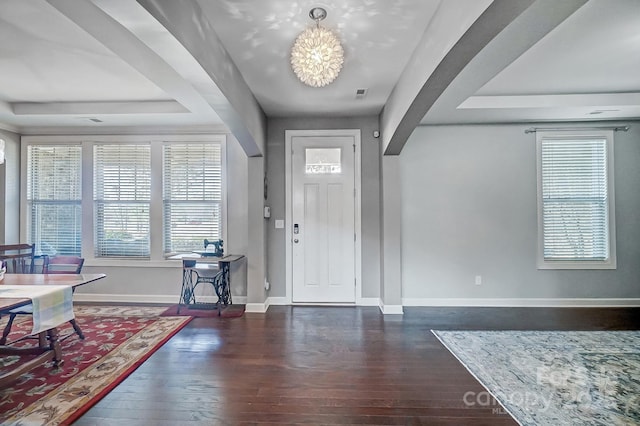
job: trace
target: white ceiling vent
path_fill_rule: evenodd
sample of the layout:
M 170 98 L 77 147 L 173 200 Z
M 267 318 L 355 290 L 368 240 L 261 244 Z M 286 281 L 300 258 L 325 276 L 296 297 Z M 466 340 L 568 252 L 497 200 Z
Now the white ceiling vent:
M 356 99 L 361 99 L 365 97 L 367 93 L 368 89 L 366 88 L 361 88 L 356 90 Z

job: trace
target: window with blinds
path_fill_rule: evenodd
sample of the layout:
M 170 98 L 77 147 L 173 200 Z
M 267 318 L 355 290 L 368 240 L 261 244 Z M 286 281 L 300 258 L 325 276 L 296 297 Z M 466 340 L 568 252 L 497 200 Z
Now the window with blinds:
M 151 191 L 151 156 L 149 144 L 136 144 L 114 143 L 112 144 L 94 144 L 94 192 L 95 214 L 94 233 L 95 257 L 127 257 L 150 258 L 150 213 Z
M 541 253 L 538 265 L 564 267 L 571 263 L 574 268 L 602 267 L 613 264 L 611 238 L 613 233 L 611 216 L 612 196 L 609 167 L 610 163 L 612 134 L 587 134 L 566 136 L 541 132 L 538 136 L 539 162 L 539 201 L 541 236 Z
M 220 143 L 170 143 L 164 145 L 163 156 L 164 161 L 163 176 L 164 238 L 164 253 L 185 252 L 203 249 L 203 239 L 216 240 L 222 238 L 222 164 L 222 151 Z
M 82 150 L 81 145 L 53 144 L 34 145 L 27 146 L 27 188 L 28 236 L 29 242 L 36 245 L 36 252 L 51 255 L 61 254 L 79 256 L 81 252 L 81 232 L 82 214 L 81 197 L 82 191 L 81 164 Z

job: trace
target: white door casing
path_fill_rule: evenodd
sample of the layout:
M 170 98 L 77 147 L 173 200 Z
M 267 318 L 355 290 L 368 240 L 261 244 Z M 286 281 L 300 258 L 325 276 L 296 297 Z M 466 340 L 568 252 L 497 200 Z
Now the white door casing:
M 286 151 L 287 215 L 286 219 L 287 247 L 287 300 L 291 303 L 354 303 L 361 298 L 360 269 L 360 130 L 317 130 L 313 131 L 286 131 Z

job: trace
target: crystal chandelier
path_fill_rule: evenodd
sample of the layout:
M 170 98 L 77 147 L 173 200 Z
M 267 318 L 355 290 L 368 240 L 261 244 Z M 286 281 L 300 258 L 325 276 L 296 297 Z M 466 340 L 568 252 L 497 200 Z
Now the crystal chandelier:
M 344 59 L 344 52 L 340 42 L 333 32 L 320 26 L 319 22 L 325 18 L 327 14 L 325 9 L 317 7 L 309 11 L 309 16 L 316 22 L 316 26 L 304 30 L 297 38 L 291 50 L 291 63 L 293 71 L 303 83 L 313 87 L 322 87 L 328 85 L 336 79 L 342 67 Z

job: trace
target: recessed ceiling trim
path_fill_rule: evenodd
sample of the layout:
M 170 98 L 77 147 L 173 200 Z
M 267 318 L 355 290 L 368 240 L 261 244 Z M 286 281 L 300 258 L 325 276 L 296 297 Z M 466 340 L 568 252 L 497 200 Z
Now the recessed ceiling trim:
M 44 103 L 20 102 L 11 104 L 15 115 L 88 115 L 101 114 L 105 115 L 122 114 L 157 114 L 190 113 L 187 109 L 177 101 L 145 101 L 143 102 L 58 102 Z
M 229 129 L 223 125 L 216 125 L 196 126 L 192 125 L 186 126 L 159 126 L 155 125 L 147 126 L 96 126 L 92 124 L 88 124 L 84 126 L 44 126 L 44 127 L 17 129 L 20 131 L 10 130 L 23 135 L 46 135 L 50 138 L 53 135 L 85 135 L 89 134 L 96 135 L 169 135 L 178 134 L 182 135 L 219 134 L 225 134 L 229 133 Z
M 471 96 L 458 106 L 458 109 L 495 109 L 528 108 L 548 108 L 571 107 L 591 107 L 601 109 L 605 109 L 612 106 L 640 106 L 640 92 L 634 92 L 630 93 L 614 93 L 580 94 L 542 95 L 487 96 Z

